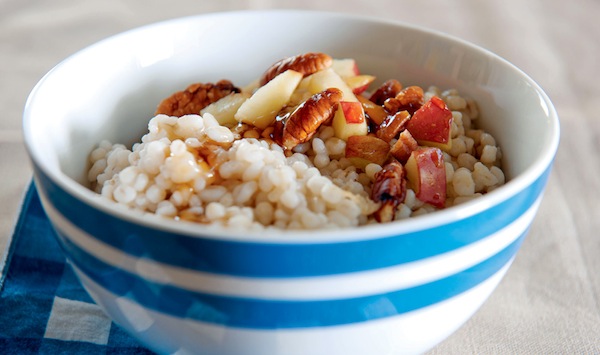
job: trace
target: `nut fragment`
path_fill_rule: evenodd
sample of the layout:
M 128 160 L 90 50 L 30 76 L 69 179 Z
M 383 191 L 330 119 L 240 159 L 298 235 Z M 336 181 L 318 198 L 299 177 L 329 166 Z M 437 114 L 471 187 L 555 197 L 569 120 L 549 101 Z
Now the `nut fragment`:
M 291 113 L 284 125 L 282 137 L 282 145 L 287 149 L 293 149 L 295 146 L 308 140 L 315 134 L 319 126 L 330 119 L 334 114 L 342 97 L 342 91 L 336 88 L 330 88 L 312 96 Z
M 383 104 L 385 108 L 388 112 L 392 114 L 397 112 L 406 110 L 412 115 L 417 110 L 424 104 L 424 93 L 422 88 L 418 86 L 410 86 L 401 90 L 395 97 L 387 99 Z
M 410 118 L 410 114 L 406 111 L 400 111 L 393 115 L 387 116 L 379 126 L 377 132 L 377 137 L 387 142 L 389 142 L 394 138 L 398 136 L 399 132 L 405 129 L 406 125 Z
M 316 72 L 330 67 L 333 61 L 332 57 L 323 53 L 307 53 L 283 59 L 273 64 L 263 75 L 260 80 L 260 86 L 264 85 L 278 75 L 290 69 L 301 73 L 305 76 L 312 74 Z
M 196 83 L 189 86 L 184 90 L 175 93 L 161 102 L 158 106 L 155 114 L 163 114 L 180 117 L 187 114 L 199 114 L 202 109 L 207 106 L 232 93 L 239 93 L 240 89 L 236 87 L 228 80 L 219 80 L 216 84 L 210 83 Z
M 378 105 L 382 105 L 387 99 L 395 97 L 402 89 L 402 84 L 398 81 L 394 79 L 390 79 L 385 82 L 371 95 L 370 100 Z
M 391 222 L 394 218 L 396 209 L 404 200 L 406 196 L 406 181 L 404 178 L 405 172 L 403 167 L 398 161 L 392 161 L 384 166 L 383 169 L 375 174 L 375 180 L 372 187 L 371 196 L 373 201 L 381 203 L 380 207 L 373 215 L 378 222 Z
M 408 130 L 403 130 L 400 134 L 398 139 L 391 149 L 390 154 L 400 162 L 403 164 L 405 164 L 409 158 L 412 152 L 418 148 L 418 142 L 414 139 L 412 135 Z

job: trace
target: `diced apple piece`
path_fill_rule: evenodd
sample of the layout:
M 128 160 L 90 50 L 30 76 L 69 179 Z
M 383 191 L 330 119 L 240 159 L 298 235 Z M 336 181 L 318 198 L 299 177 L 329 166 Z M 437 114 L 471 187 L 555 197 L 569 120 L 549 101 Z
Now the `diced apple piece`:
M 420 147 L 413 151 L 405 165 L 408 180 L 418 199 L 439 208 L 444 208 L 446 197 L 446 174 L 442 151 L 438 148 L 432 147 Z
M 352 76 L 344 78 L 344 80 L 351 89 L 355 95 L 359 95 L 366 91 L 371 83 L 377 78 L 371 75 L 355 75 L 357 76 Z
M 443 100 L 434 96 L 420 108 L 415 113 L 407 124 L 407 128 L 420 145 L 437 147 L 447 152 L 451 147 L 451 137 L 452 113 L 448 108 Z
M 380 125 L 388 115 L 388 114 L 382 106 L 376 104 L 367 98 L 361 95 L 357 95 L 358 100 L 360 101 L 366 114 L 371 121 L 377 125 Z
M 292 70 L 288 70 L 280 74 L 263 86 L 256 90 L 253 95 L 242 104 L 235 115 L 235 119 L 239 122 L 250 124 L 263 130 L 274 122 L 277 114 L 287 103 L 304 76 L 300 73 Z
M 410 119 L 410 114 L 406 111 L 400 111 L 393 115 L 387 116 L 377 130 L 377 137 L 387 142 L 389 142 L 397 136 L 405 127 L 407 123 Z
M 345 58 L 343 59 L 333 59 L 332 65 L 331 67 L 340 77 L 344 78 L 359 75 L 359 70 L 357 64 L 355 60 L 351 58 Z
M 362 106 L 359 102 L 355 102 L 341 101 L 337 110 L 333 118 L 332 124 L 336 137 L 346 140 L 351 136 L 365 136 L 368 132 L 368 128 Z
M 366 119 L 364 119 L 364 111 L 356 96 L 340 76 L 334 72 L 330 67 L 311 75 L 309 86 L 309 91 L 313 94 L 324 91 L 329 88 L 336 88 L 342 91 L 342 99 L 340 102 L 340 106 L 336 112 L 332 124 L 336 137 L 347 141 L 349 136 L 356 135 L 366 135 L 368 131 Z M 349 117 L 345 117 L 345 112 L 350 113 Z M 349 106 L 353 102 L 359 105 Z
M 234 93 L 226 96 L 213 103 L 201 110 L 201 115 L 208 113 L 212 114 L 221 125 L 226 126 L 234 126 L 238 124 L 238 122 L 235 118 L 235 114 L 243 103 L 250 97 L 250 94 L 244 92 L 240 93 Z
M 340 107 L 344 116 L 346 123 L 351 124 L 356 124 L 364 122 L 364 112 L 362 106 L 359 102 L 354 102 L 340 101 Z
M 345 157 L 347 158 L 356 166 L 363 169 L 370 163 L 375 163 L 379 165 L 383 165 L 387 159 L 390 148 L 388 143 L 374 136 L 358 135 L 349 137 L 346 144 Z
M 392 147 L 389 153 L 400 162 L 403 164 L 405 164 L 409 158 L 412 152 L 418 148 L 418 143 L 412 136 L 408 130 L 403 130 L 400 134 L 398 139 Z

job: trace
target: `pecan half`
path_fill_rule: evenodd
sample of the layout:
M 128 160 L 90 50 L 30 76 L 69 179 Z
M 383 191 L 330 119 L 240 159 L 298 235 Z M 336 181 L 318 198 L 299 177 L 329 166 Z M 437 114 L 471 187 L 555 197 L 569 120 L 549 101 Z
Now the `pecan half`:
M 330 88 L 312 96 L 307 100 L 296 108 L 289 116 L 284 125 L 282 137 L 282 145 L 287 149 L 292 149 L 299 144 L 308 141 L 316 132 L 320 125 L 329 120 L 334 114 L 342 97 L 342 91 L 336 88 Z
M 370 100 L 378 105 L 383 105 L 387 99 L 395 97 L 402 89 L 402 84 L 398 81 L 394 79 L 390 79 L 385 82 L 371 95 Z
M 334 60 L 329 55 L 322 53 L 306 53 L 283 59 L 273 64 L 262 76 L 260 80 L 260 86 L 264 85 L 278 75 L 288 70 L 294 70 L 306 76 L 327 68 L 331 66 Z
M 381 203 L 380 207 L 373 215 L 378 222 L 389 222 L 394 220 L 396 207 L 403 202 L 406 196 L 406 179 L 404 179 L 405 172 L 403 167 L 398 161 L 392 161 L 384 166 L 382 170 L 376 173 L 371 192 L 371 197 L 373 201 Z
M 163 114 L 180 117 L 187 114 L 199 114 L 202 109 L 212 103 L 232 93 L 239 93 L 240 89 L 236 87 L 228 80 L 221 80 L 216 83 L 196 83 L 189 86 L 184 90 L 177 92 L 162 101 L 158 106 L 155 114 Z

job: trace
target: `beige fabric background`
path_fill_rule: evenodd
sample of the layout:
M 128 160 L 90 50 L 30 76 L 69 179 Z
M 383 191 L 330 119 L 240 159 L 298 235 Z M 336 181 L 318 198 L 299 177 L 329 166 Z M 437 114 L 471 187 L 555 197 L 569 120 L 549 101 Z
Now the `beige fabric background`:
M 86 1 L 64 0 L 47 1 L 19 0 L 0 0 L 0 182 L 0 255 L 4 252 L 12 231 L 23 193 L 31 178 L 31 170 L 22 141 L 21 116 L 27 95 L 41 76 L 61 60 L 81 48 L 118 32 L 160 20 L 208 12 L 243 9 L 298 8 L 345 12 L 398 20 L 446 32 L 487 48 L 512 62 L 530 75 L 543 87 L 554 102 L 561 118 L 562 138 L 553 173 L 538 215 L 526 240 L 513 265 L 495 293 L 466 325 L 430 353 L 433 354 L 600 354 L 600 166 L 600 106 L 598 81 L 600 77 L 600 25 L 596 22 L 600 11 L 600 2 L 592 0 L 558 1 L 402 1 L 320 0 L 284 1 L 252 0 L 244 1 L 124 0 Z

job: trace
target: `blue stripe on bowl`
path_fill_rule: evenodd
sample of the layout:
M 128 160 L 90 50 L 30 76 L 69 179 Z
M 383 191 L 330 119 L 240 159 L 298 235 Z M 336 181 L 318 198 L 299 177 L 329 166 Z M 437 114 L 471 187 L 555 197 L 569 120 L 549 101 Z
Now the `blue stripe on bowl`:
M 409 288 L 381 294 L 353 298 L 329 300 L 290 301 L 270 300 L 234 297 L 195 292 L 169 285 L 152 282 L 133 274 L 105 263 L 80 248 L 59 232 L 59 241 L 76 266 L 96 283 L 117 296 L 130 299 L 147 308 L 181 318 L 187 318 L 209 323 L 233 327 L 258 329 L 297 328 L 340 325 L 366 321 L 399 315 L 438 303 L 471 289 L 494 275 L 514 257 L 527 232 L 523 234 L 508 246 L 490 258 L 465 270 L 433 282 Z
M 175 266 L 207 272 L 247 277 L 294 277 L 326 275 L 369 270 L 410 262 L 453 250 L 484 238 L 511 223 L 526 211 L 542 192 L 549 174 L 550 168 L 522 192 L 485 211 L 459 221 L 430 229 L 397 236 L 393 235 L 365 240 L 330 243 L 304 243 L 250 242 L 182 235 L 135 224 L 98 210 L 73 197 L 50 179 L 41 170 L 36 169 L 38 188 L 42 194 L 46 194 L 56 209 L 76 226 L 92 236 L 124 252 L 137 257 L 144 257 Z M 202 232 L 203 225 L 198 225 L 198 231 Z

